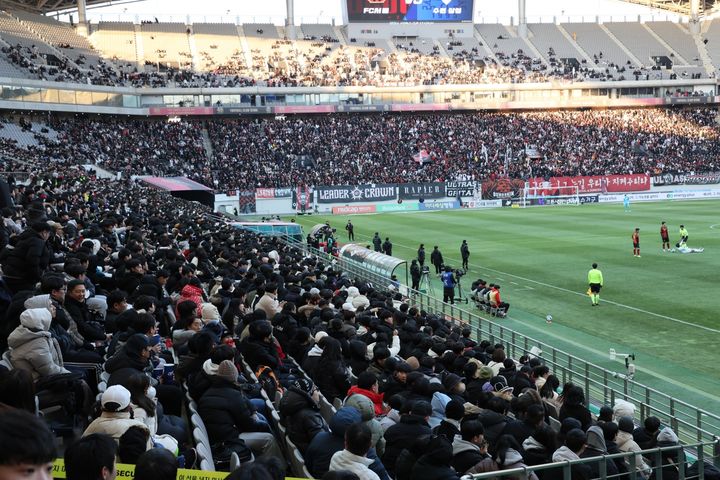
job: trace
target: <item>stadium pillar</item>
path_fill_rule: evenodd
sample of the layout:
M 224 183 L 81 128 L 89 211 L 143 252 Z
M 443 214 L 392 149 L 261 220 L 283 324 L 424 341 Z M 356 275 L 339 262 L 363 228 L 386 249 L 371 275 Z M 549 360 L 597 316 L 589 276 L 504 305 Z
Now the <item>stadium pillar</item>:
M 690 16 L 689 29 L 691 34 L 695 35 L 700 33 L 700 0 L 690 0 Z
M 526 6 L 526 0 L 518 0 L 518 35 L 522 38 L 527 38 L 527 33 L 528 33 L 527 29 Z
M 286 35 L 290 40 L 296 39 L 296 34 L 294 18 L 294 0 L 286 0 L 286 11 L 287 15 L 286 20 Z
M 77 32 L 79 35 L 87 37 L 89 32 L 88 31 L 88 27 L 86 15 L 86 0 L 77 0 L 78 12 L 78 21 Z

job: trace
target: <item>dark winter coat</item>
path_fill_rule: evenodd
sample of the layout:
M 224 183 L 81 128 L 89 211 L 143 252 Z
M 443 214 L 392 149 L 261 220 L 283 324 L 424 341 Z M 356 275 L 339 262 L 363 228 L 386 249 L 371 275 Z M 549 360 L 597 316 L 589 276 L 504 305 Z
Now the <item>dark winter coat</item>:
M 483 410 L 479 415 L 478 419 L 483 425 L 485 433 L 484 432 L 484 437 L 490 445 L 494 445 L 496 443 L 504 429 L 508 419 L 505 415 L 489 410 Z
M 331 402 L 336 398 L 343 400 L 350 386 L 347 373 L 344 366 L 338 362 L 331 362 L 327 364 L 318 364 L 311 375 L 316 385 L 326 399 Z
M 423 455 L 414 466 L 411 473 L 412 480 L 458 480 L 461 478 L 450 465 L 453 457 L 453 453 L 452 447 L 449 441 L 442 442 L 432 439 L 430 451 Z M 439 448 L 432 448 L 432 445 L 440 444 Z
M 319 411 L 318 407 L 310 396 L 306 393 L 293 387 L 291 387 L 285 394 L 280 401 L 279 408 L 280 417 L 287 430 L 287 434 L 289 438 L 298 448 L 303 456 L 312 440 L 318 433 L 329 430 Z
M 414 440 L 423 435 L 431 435 L 431 429 L 423 417 L 408 414 L 402 416 L 399 423 L 388 428 L 384 435 L 386 442 L 384 453 L 382 457 L 382 461 L 385 467 L 391 475 L 394 470 L 395 464 L 402 450 L 411 445 Z
M 236 384 L 220 377 L 215 376 L 211 380 L 211 386 L 203 395 L 198 403 L 198 411 L 206 427 L 211 444 L 239 438 L 239 434 L 249 432 L 270 432 L 268 425 L 257 421 L 253 418 L 254 408 Z
M 38 282 L 41 278 L 42 274 L 48 266 L 50 261 L 50 251 L 45 241 L 40 234 L 29 228 L 20 234 L 15 247 L 4 256 L 3 269 L 3 275 L 10 277 L 20 279 L 28 283 L 33 283 Z
M 274 344 L 265 342 L 261 339 L 258 339 L 248 336 L 239 344 L 239 351 L 243 356 L 244 360 L 250 367 L 253 371 L 257 371 L 258 367 L 261 365 L 267 366 L 275 370 L 278 368 L 279 362 L 278 354 Z

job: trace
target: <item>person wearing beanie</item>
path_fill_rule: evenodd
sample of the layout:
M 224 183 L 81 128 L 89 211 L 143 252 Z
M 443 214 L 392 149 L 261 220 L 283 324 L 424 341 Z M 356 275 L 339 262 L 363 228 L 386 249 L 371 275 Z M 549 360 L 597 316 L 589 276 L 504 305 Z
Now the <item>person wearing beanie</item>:
M 442 382 L 445 392 L 450 398 L 464 404 L 465 400 L 463 395 L 465 392 L 466 386 L 462 378 L 457 375 L 453 373 L 448 373 L 443 377 Z
M 680 468 L 679 463 L 680 458 L 679 451 L 682 447 L 678 448 L 679 449 L 661 451 L 662 465 L 662 476 L 663 480 L 678 480 L 679 477 L 678 468 Z M 657 436 L 657 447 L 660 448 L 678 446 L 680 445 L 678 437 L 674 431 L 669 427 L 664 427 L 659 432 Z M 687 466 L 685 466 L 684 470 L 687 470 Z
M 240 342 L 239 350 L 248 366 L 254 371 L 257 371 L 258 367 L 262 365 L 267 366 L 273 369 L 277 369 L 280 363 L 279 355 L 272 336 L 273 329 L 271 323 L 266 320 L 258 320 L 251 323 L 248 328 L 249 335 Z
M 445 405 L 445 417 L 438 426 L 433 429 L 433 433 L 439 435 L 445 435 L 451 443 L 453 441 L 455 436 L 460 434 L 460 424 L 463 418 L 465 412 L 464 403 L 457 400 L 452 400 Z
M 282 459 L 282 452 L 268 424 L 260 420 L 255 411 L 254 407 L 244 394 L 237 381 L 239 373 L 232 360 L 223 360 L 218 366 L 216 374 L 210 377 L 211 386 L 202 396 L 198 403 L 198 412 L 206 427 L 211 444 L 223 443 L 232 446 L 238 453 L 242 460 L 241 452 L 247 453 L 243 446 L 249 447 L 258 458 L 268 458 L 275 457 Z
M 117 443 L 122 435 L 132 426 L 137 426 L 148 431 L 148 437 L 146 449 L 151 449 L 153 445 L 149 435 L 148 427 L 140 420 L 132 418 L 131 411 L 131 394 L 126 388 L 120 385 L 112 385 L 103 392 L 101 398 L 102 411 L 101 416 L 92 421 L 83 433 L 82 437 L 97 433 L 107 434 Z
M 225 326 L 221 321 L 221 316 L 216 306 L 211 303 L 206 303 L 202 305 L 202 317 L 203 327 L 201 331 L 207 332 L 213 336 L 216 344 L 219 344 L 222 337 L 226 330 Z
M 281 420 L 286 427 L 288 437 L 298 448 L 303 455 L 313 438 L 319 433 L 328 429 L 318 407 L 319 398 L 319 391 L 311 380 L 304 377 L 296 380 L 281 399 L 279 405 L 279 412 Z

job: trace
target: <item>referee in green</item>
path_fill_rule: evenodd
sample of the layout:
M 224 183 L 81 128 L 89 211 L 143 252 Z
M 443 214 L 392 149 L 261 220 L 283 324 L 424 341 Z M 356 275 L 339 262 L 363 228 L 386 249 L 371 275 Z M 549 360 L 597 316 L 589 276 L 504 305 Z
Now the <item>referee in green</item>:
M 598 267 L 597 263 L 592 263 L 592 269 L 588 273 L 588 281 L 590 292 L 590 297 L 592 302 L 592 306 L 597 306 L 599 303 L 600 295 L 600 291 L 603 285 L 603 276 L 601 271 L 596 267 Z

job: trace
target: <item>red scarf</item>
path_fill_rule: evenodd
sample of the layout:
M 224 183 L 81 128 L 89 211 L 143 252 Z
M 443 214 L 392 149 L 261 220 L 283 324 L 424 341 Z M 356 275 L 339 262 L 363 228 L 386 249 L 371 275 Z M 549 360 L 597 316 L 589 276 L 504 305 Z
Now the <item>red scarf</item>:
M 348 397 L 354 394 L 359 394 L 365 396 L 371 400 L 374 405 L 375 415 L 383 415 L 385 412 L 383 405 L 383 401 L 384 393 L 376 393 L 371 390 L 363 389 L 353 385 L 348 391 L 347 395 Z

